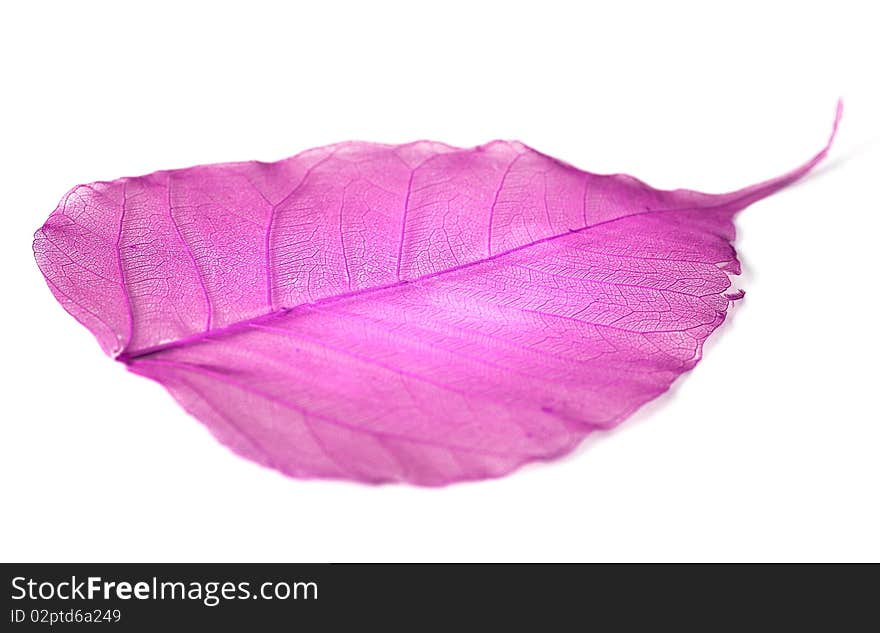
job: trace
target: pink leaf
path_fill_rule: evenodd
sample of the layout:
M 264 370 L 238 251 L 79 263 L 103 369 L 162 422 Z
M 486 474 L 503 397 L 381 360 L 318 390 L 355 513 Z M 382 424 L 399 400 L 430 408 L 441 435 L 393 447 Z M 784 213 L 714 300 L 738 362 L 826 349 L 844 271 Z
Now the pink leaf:
M 591 431 L 615 426 L 698 363 L 704 341 L 723 322 L 729 303 L 743 295 L 730 289 L 730 275 L 738 274 L 732 219 L 737 211 L 798 179 L 826 155 L 829 145 L 801 168 L 773 180 L 724 195 L 656 190 L 629 176 L 589 174 L 516 142 L 496 142 L 466 150 L 427 141 L 398 146 L 353 142 L 311 150 L 280 162 L 207 165 L 75 187 L 35 235 L 34 252 L 51 289 L 63 306 L 94 333 L 104 350 L 138 373 L 161 383 L 222 442 L 241 455 L 295 477 L 333 477 L 375 482 L 399 480 L 428 485 L 503 475 L 524 463 L 566 454 Z

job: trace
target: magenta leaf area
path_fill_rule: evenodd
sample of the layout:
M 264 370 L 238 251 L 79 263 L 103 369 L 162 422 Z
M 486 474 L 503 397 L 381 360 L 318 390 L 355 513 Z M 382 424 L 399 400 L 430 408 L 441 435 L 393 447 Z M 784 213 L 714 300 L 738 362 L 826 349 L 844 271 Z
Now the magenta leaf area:
M 295 477 L 342 478 L 370 482 L 399 481 L 428 485 L 500 476 L 525 463 L 565 455 L 590 432 L 612 428 L 698 363 L 705 340 L 723 321 L 731 301 L 740 297 L 729 279 L 740 271 L 733 244 L 735 212 L 798 179 L 825 156 L 828 147 L 800 168 L 778 178 L 728 194 L 714 195 L 687 190 L 657 190 L 627 175 L 593 175 L 516 142 L 497 141 L 468 150 L 425 141 L 396 146 L 351 142 L 310 150 L 280 162 L 206 165 L 74 187 L 35 235 L 34 253 L 49 286 L 63 307 L 94 333 L 104 351 L 137 373 L 159 382 L 224 444 L 242 456 Z

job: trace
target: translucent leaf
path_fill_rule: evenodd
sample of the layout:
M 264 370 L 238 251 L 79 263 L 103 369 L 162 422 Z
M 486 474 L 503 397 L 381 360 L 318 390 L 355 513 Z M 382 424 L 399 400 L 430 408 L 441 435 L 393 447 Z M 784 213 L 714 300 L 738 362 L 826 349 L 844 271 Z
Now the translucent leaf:
M 162 383 L 182 405 L 236 453 L 295 477 L 326 477 L 433 485 L 503 475 L 525 462 L 566 454 L 591 431 L 612 428 L 698 363 L 704 341 L 723 322 L 730 302 L 743 294 L 731 289 L 730 276 L 738 273 L 732 219 L 737 211 L 798 179 L 825 156 L 828 146 L 802 167 L 778 178 L 725 195 L 657 190 L 627 175 L 593 175 L 516 142 L 497 141 L 468 150 L 425 141 L 396 146 L 351 142 L 311 150 L 273 164 L 253 162 L 201 166 L 79 186 L 70 191 L 35 236 L 34 252 L 51 290 L 66 309 L 94 333 L 104 350 L 132 371 Z

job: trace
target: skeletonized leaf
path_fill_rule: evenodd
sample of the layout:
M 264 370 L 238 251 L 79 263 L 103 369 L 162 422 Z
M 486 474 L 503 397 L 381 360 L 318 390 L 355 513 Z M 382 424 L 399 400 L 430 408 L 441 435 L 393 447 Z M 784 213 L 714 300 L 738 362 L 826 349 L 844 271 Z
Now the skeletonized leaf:
M 201 166 L 79 186 L 70 191 L 35 236 L 34 252 L 51 290 L 66 309 L 94 333 L 104 350 L 135 372 L 160 382 L 225 444 L 242 456 L 296 477 L 331 477 L 373 482 L 399 480 L 428 485 L 503 475 L 525 462 L 566 454 L 590 432 L 615 426 L 698 362 L 704 341 L 723 321 L 730 301 L 743 295 L 730 289 L 730 275 L 738 274 L 732 219 L 737 211 L 798 179 L 824 157 L 828 147 L 799 169 L 767 182 L 724 195 L 654 189 L 627 175 L 593 175 L 516 142 L 497 141 L 468 150 L 425 141 L 396 146 L 351 142 L 311 150 L 272 164 L 253 162 Z

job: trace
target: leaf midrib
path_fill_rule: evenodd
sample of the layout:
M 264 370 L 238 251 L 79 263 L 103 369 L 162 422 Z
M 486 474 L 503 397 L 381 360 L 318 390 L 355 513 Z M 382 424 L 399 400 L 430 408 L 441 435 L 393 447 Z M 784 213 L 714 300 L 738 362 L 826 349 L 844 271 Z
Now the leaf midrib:
M 436 278 L 495 260 L 520 251 L 570 235 L 585 232 L 591 229 L 623 220 L 645 215 L 674 212 L 682 212 L 701 209 L 708 210 L 716 207 L 708 206 L 677 207 L 666 209 L 652 209 L 614 218 L 536 240 L 484 258 L 458 265 L 411 279 L 396 281 L 391 283 L 325 297 L 312 302 L 299 304 L 233 323 L 224 327 L 211 330 L 207 330 L 175 340 L 131 352 L 124 350 L 116 356 L 116 360 L 125 363 L 170 349 L 182 347 L 246 329 L 253 325 L 262 324 L 289 313 L 303 306 L 317 306 L 420 282 Z M 725 200 L 719 207 L 731 205 L 733 201 Z

